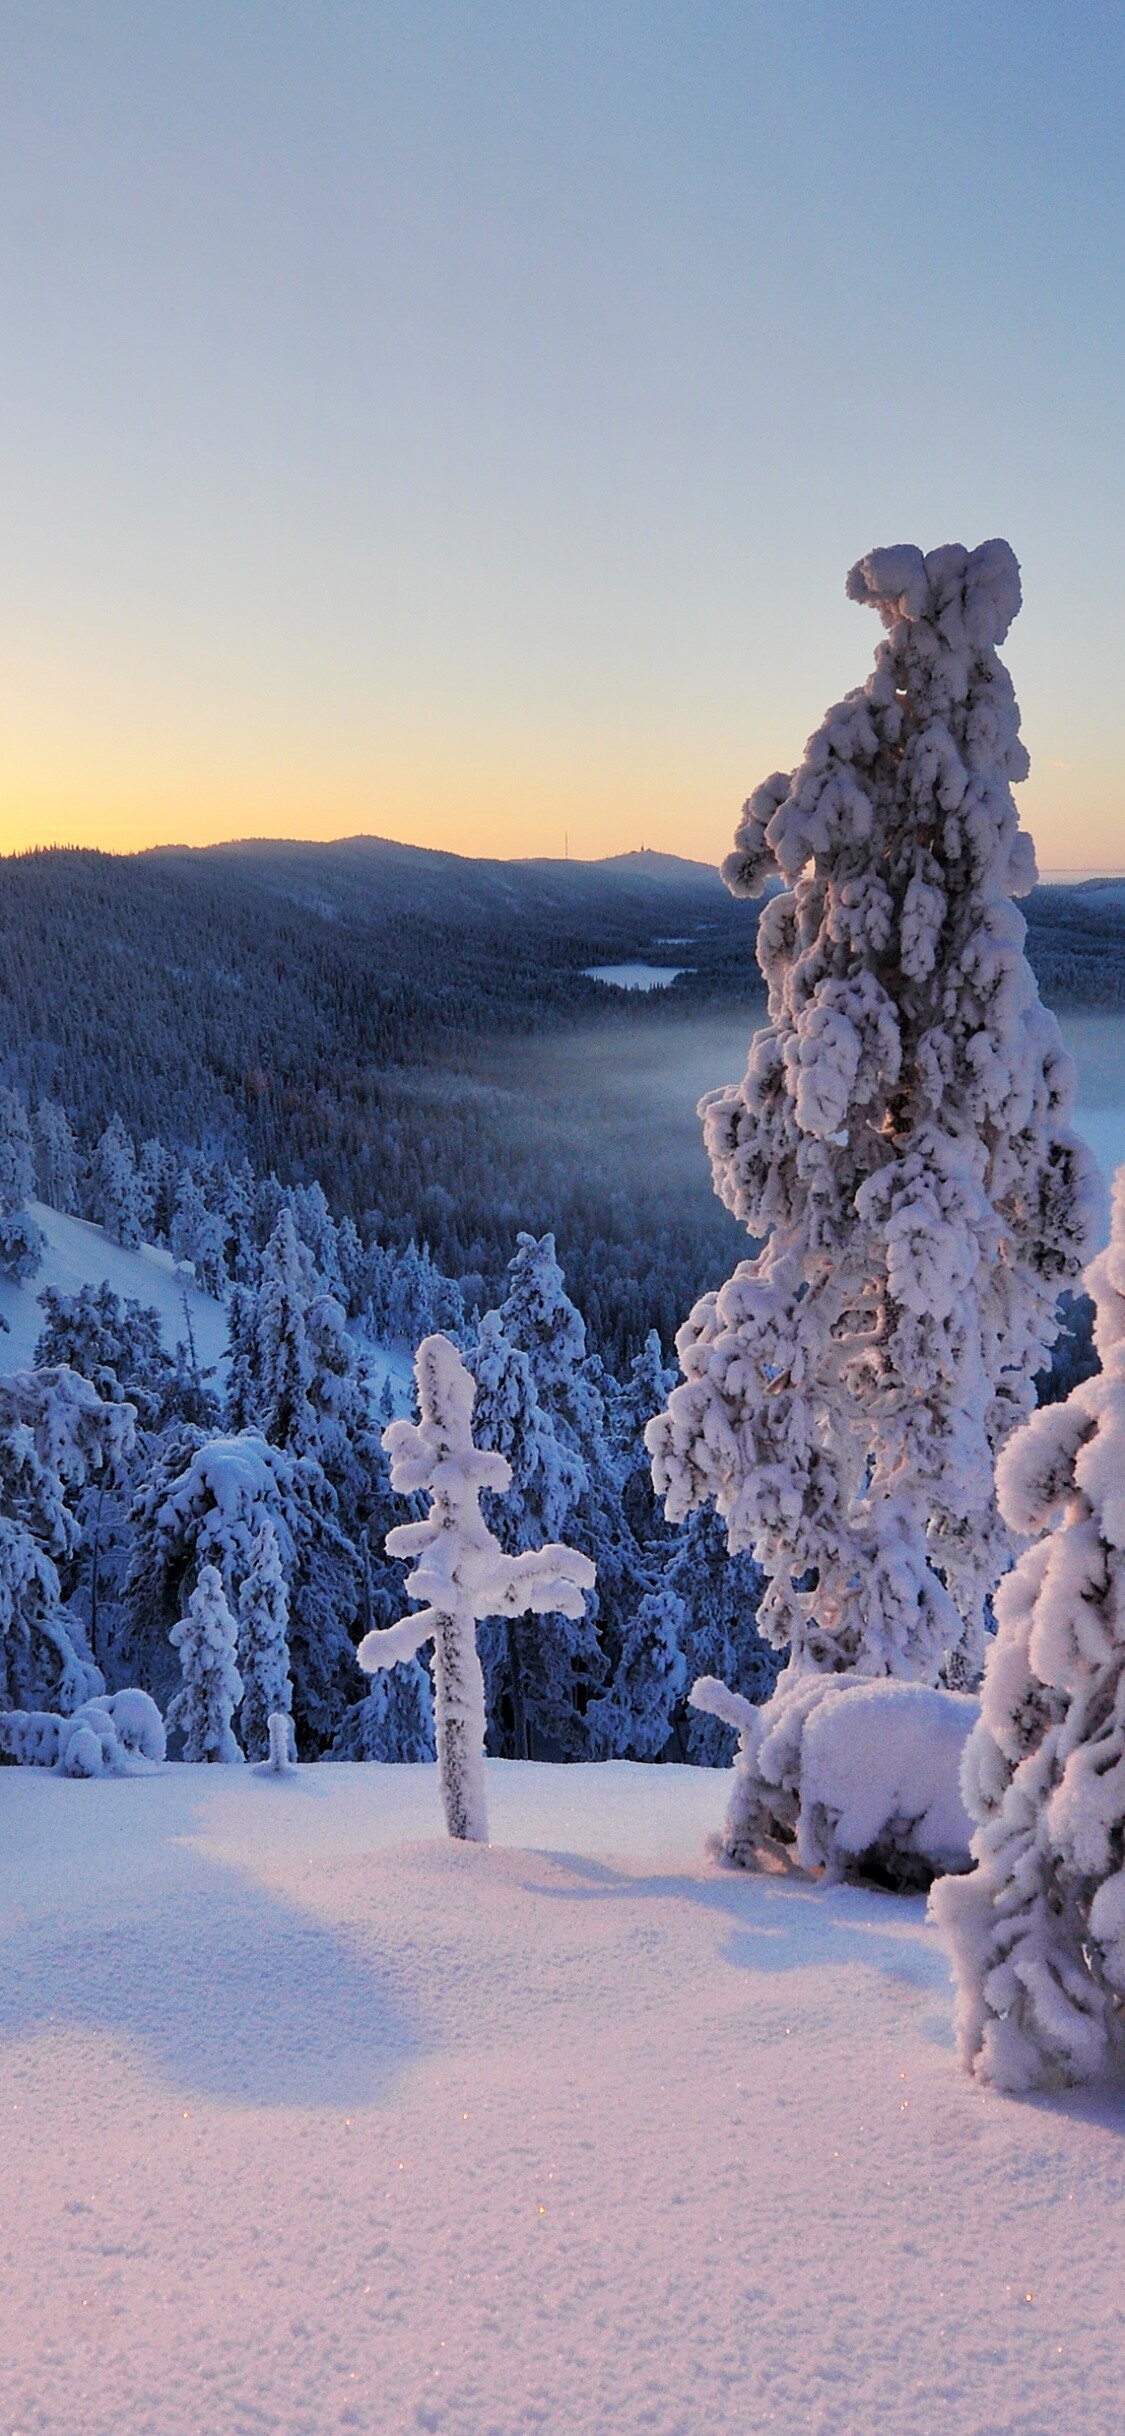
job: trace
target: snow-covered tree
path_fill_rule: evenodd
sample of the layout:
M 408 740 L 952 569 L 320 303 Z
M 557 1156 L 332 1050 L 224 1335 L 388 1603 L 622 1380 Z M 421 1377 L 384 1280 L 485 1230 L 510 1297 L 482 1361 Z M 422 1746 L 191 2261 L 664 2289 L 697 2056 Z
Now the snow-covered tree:
M 78 1206 L 79 1159 L 77 1142 L 67 1113 L 59 1103 L 48 1099 L 39 1101 L 33 1121 L 36 1173 L 40 1199 L 56 1210 L 68 1214 L 76 1213 Z
M 115 1113 L 98 1140 L 94 1156 L 95 1211 L 110 1238 L 126 1248 L 135 1248 L 142 1240 L 142 1196 L 133 1141 L 120 1116 Z
M 695 1508 L 674 1536 L 662 1583 L 682 1604 L 680 1639 L 689 1687 L 699 1677 L 718 1678 L 734 1692 L 756 1706 L 769 1698 L 780 1670 L 780 1653 L 764 1641 L 757 1627 L 757 1610 L 765 1584 L 764 1577 L 749 1551 L 730 1556 L 723 1522 L 712 1506 Z M 721 1714 L 692 1704 L 676 1709 L 676 1729 L 689 1762 L 713 1767 L 727 1763 L 732 1754 L 729 1726 Z
M 939 1883 L 930 1902 L 953 1951 L 958 1987 L 958 2032 L 963 2059 L 980 2078 L 1010 2089 L 1094 2079 L 1125 2046 L 1125 1167 L 1116 1173 L 1111 1243 L 1087 1271 L 1101 1372 L 1077 1385 L 1065 1401 L 1043 1407 L 1009 1443 L 997 1469 L 998 1498 L 1013 1534 L 1037 1535 L 996 1593 L 998 1628 L 984 1673 L 980 1721 L 967 1752 L 963 1784 L 976 1824 L 973 1874 Z
M 616 1658 L 610 1689 L 591 1703 L 589 1714 L 591 1741 L 601 1755 L 656 1759 L 668 1743 L 673 1711 L 688 1679 L 682 1643 L 686 1620 L 686 1605 L 665 1582 L 643 1594 L 633 1610 L 623 1620 L 615 1636 Z
M 433 1696 L 428 1669 L 417 1657 L 373 1674 L 366 1696 L 349 1706 L 332 1741 L 331 1756 L 335 1759 L 360 1762 L 415 1763 L 433 1760 L 435 1749 Z
M 484 1511 L 503 1548 L 513 1555 L 561 1535 L 586 1484 L 586 1471 L 571 1445 L 562 1439 L 538 1398 L 528 1355 L 507 1342 L 498 1311 L 486 1313 L 464 1360 L 477 1384 L 472 1416 L 474 1442 L 483 1449 L 499 1452 L 509 1464 L 510 1479 L 502 1496 L 486 1495 Z M 560 1615 L 536 1626 L 531 1617 L 482 1623 L 479 1642 L 493 1750 L 524 1760 L 529 1756 L 531 1733 L 567 1749 L 574 1735 L 576 1677 L 597 1665 L 597 1637 L 585 1618 Z
M 238 1594 L 238 1657 L 243 1686 L 239 1723 L 244 1749 L 250 1758 L 265 1758 L 269 1748 L 269 1720 L 274 1713 L 291 1714 L 293 1697 L 288 1640 L 289 1599 L 276 1530 L 269 1519 L 262 1520 L 251 1543 L 249 1567 L 242 1577 Z
M 154 1243 L 166 1243 L 170 1237 L 176 1188 L 179 1180 L 178 1163 L 157 1137 L 150 1137 L 144 1142 L 137 1164 L 137 1212 L 144 1240 Z
M 0 1268 L 21 1283 L 33 1276 L 42 1259 L 44 1237 L 24 1205 L 36 1189 L 31 1130 L 25 1108 L 15 1092 L 0 1085 Z
M 7 1215 L 21 1209 L 35 1191 L 35 1177 L 32 1137 L 27 1113 L 18 1095 L 6 1086 L 0 1086 L 0 1214 Z
M 509 1291 L 499 1313 L 506 1338 L 528 1355 L 539 1400 L 553 1421 L 559 1440 L 575 1452 L 585 1475 L 568 1528 L 569 1537 L 594 1560 L 598 1586 L 585 1617 L 582 1675 L 563 1747 L 597 1756 L 623 1753 L 631 1747 L 624 1734 L 627 1708 L 623 1667 L 636 1690 L 645 1632 L 652 1631 L 653 1687 L 668 1680 L 663 1642 L 667 1617 L 647 1609 L 647 1624 L 639 1621 L 640 1605 L 658 1589 L 659 1563 L 649 1563 L 627 1516 L 624 1500 L 632 1459 L 607 1429 L 607 1380 L 599 1358 L 588 1353 L 584 1320 L 567 1293 L 552 1233 L 538 1239 L 522 1232 L 508 1272 Z M 612 1687 L 621 1674 L 620 1697 Z
M 295 1458 L 251 1431 L 215 1437 L 191 1427 L 170 1433 L 135 1497 L 132 1512 L 132 1552 L 125 1592 L 121 1661 L 162 1699 L 169 1690 L 162 1671 L 169 1632 L 202 1568 L 212 1563 L 221 1573 L 228 1602 L 236 1608 L 242 1581 L 252 1565 L 254 1543 L 266 1522 L 274 1529 L 289 1595 L 289 1647 L 296 1719 L 303 1742 L 320 1749 L 331 1736 L 353 1678 L 354 1652 L 347 1628 L 359 1611 L 360 1587 L 357 1554 L 336 1523 L 334 1495 L 321 1467 L 312 1458 Z
M 221 1300 L 228 1284 L 224 1258 L 225 1226 L 222 1218 L 209 1209 L 200 1185 L 188 1169 L 183 1169 L 178 1183 L 170 1230 L 171 1249 L 175 1260 L 192 1264 L 198 1287 Z
M 243 1683 L 236 1661 L 237 1631 L 217 1566 L 203 1566 L 183 1616 L 172 1629 L 170 1639 L 179 1652 L 183 1681 L 168 1710 L 167 1726 L 183 1734 L 183 1757 L 190 1762 L 239 1763 L 245 1758 L 233 1731 L 233 1714 L 243 1694 Z
M 435 1334 L 417 1348 L 415 1370 L 420 1422 L 391 1422 L 384 1436 L 395 1490 L 406 1496 L 428 1493 L 431 1503 L 427 1518 L 399 1526 L 387 1538 L 390 1553 L 417 1559 L 406 1585 L 411 1596 L 426 1602 L 421 1612 L 365 1637 L 357 1654 L 367 1672 L 415 1657 L 425 1641 L 433 1640 L 438 1772 L 448 1831 L 453 1838 L 487 1841 L 484 1765 L 485 1692 L 476 1642 L 477 1622 L 488 1617 L 581 1612 L 584 1592 L 593 1585 L 594 1567 L 586 1556 L 559 1543 L 507 1556 L 480 1513 L 482 1491 L 504 1492 L 512 1474 L 504 1456 L 475 1448 L 472 1431 L 475 1384 L 452 1342 Z
M 423 1336 L 438 1328 L 456 1334 L 463 1321 L 463 1302 L 455 1281 L 442 1276 L 425 1244 L 420 1249 L 413 1239 L 392 1263 L 384 1288 L 385 1315 L 384 1324 L 386 1335 L 415 1347 Z
M 981 1665 L 987 1599 L 1009 1559 L 1011 1543 L 994 1501 L 993 1459 L 1033 1404 L 1033 1385 L 1055 1333 L 1057 1299 L 1087 1255 L 1098 1197 L 1091 1157 L 1069 1127 L 1075 1075 L 1022 952 L 1026 927 L 1013 902 L 1036 878 L 1031 841 L 1020 832 L 1010 785 L 1028 770 L 1011 682 L 996 652 L 1021 602 L 1017 564 L 1006 542 L 976 548 L 876 550 L 850 572 L 848 595 L 877 609 L 886 629 L 869 681 L 828 713 L 794 775 L 774 774 L 747 803 L 725 876 L 733 891 L 757 899 L 772 880 L 784 884 L 760 914 L 757 955 L 769 989 L 769 1024 L 754 1036 L 743 1083 L 711 1093 L 701 1106 L 717 1192 L 763 1248 L 694 1309 L 676 1341 L 684 1379 L 646 1435 L 671 1520 L 713 1498 L 734 1551 L 752 1548 L 769 1581 L 758 1616 L 767 1638 L 790 1649 L 790 1669 L 971 1681 Z
M 105 1281 L 100 1286 L 84 1285 L 72 1296 L 47 1286 L 37 1298 L 45 1316 L 35 1350 L 36 1369 L 64 1364 L 97 1387 L 99 1395 L 115 1402 L 131 1401 L 146 1427 L 161 1427 L 168 1416 L 169 1402 L 177 1375 L 176 1363 L 163 1346 L 158 1311 L 134 1298 L 120 1299 Z
M 528 1355 L 540 1400 L 571 1431 L 576 1444 L 604 1430 L 604 1406 L 588 1375 L 585 1324 L 566 1291 L 564 1274 L 558 1261 L 553 1233 L 538 1238 L 521 1231 L 508 1271 L 508 1291 L 499 1313 L 506 1340 Z
M 134 1416 L 131 1406 L 105 1404 L 86 1381 L 62 1367 L 0 1377 L 0 1706 L 27 1708 L 48 1704 L 66 1712 L 104 1689 L 104 1681 L 86 1648 L 77 1617 L 64 1604 L 59 1571 L 76 1556 L 81 1536 L 73 1507 L 90 1481 L 125 1464 L 132 1444 Z

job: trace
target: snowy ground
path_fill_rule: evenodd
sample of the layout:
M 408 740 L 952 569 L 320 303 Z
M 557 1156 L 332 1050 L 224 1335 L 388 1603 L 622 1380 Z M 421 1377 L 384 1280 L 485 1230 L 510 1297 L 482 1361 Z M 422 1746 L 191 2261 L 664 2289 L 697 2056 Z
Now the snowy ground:
M 914 1900 L 718 1872 L 700 1852 L 725 1782 L 700 1770 L 489 1765 L 494 1846 L 467 1850 L 440 1841 L 433 1770 L 319 1765 L 288 1780 L 173 1766 L 155 1780 L 82 1782 L 0 1770 L 0 2064 L 4 2149 L 2 2430 L 78 2436 L 317 2436 L 339 2430 L 505 2436 L 533 2428 L 595 2436 L 714 2436 L 770 2429 L 792 2436 L 1115 2436 L 1122 2424 L 1125 2097 L 1020 2105 L 967 2085 L 952 2060 L 945 1961 Z

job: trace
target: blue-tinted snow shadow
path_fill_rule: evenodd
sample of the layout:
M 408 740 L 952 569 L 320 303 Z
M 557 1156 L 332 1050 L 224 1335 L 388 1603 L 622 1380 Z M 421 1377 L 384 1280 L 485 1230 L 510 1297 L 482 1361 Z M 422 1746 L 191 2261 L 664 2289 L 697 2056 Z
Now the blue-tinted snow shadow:
M 951 1980 L 947 1956 L 932 1932 L 921 1941 L 916 1932 L 922 1925 L 922 1899 L 845 1886 L 824 1886 L 800 1880 L 724 1870 L 705 1878 L 688 1875 L 635 1875 L 575 1854 L 552 1853 L 549 1857 L 581 1883 L 527 1889 L 551 1900 L 687 1900 L 731 1923 L 719 1953 L 736 1968 L 768 1974 L 860 1964 L 897 1983 L 933 1993 L 947 1993 Z
M 340 1936 L 296 1907 L 195 1856 L 160 1876 L 148 1909 L 124 1911 L 104 1921 L 35 1922 L 6 1938 L 0 1958 L 0 2040 L 14 2043 L 39 2029 L 82 2026 L 144 2051 L 149 2066 L 167 2086 L 234 2104 L 355 2109 L 387 2099 L 404 2069 L 429 2047 L 397 1998 L 390 1975 L 357 1956 Z

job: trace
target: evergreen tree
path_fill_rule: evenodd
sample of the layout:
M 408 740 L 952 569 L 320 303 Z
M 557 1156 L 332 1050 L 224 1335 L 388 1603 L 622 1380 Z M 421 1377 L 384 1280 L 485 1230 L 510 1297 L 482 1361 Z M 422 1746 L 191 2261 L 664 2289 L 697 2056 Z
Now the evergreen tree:
M 40 1199 L 49 1206 L 65 1214 L 74 1214 L 78 1208 L 79 1154 L 75 1135 L 65 1109 L 54 1100 L 39 1101 L 33 1121 L 36 1172 Z
M 538 1400 L 529 1357 L 508 1343 L 497 1311 L 487 1313 L 464 1360 L 477 1385 L 472 1420 L 475 1443 L 504 1456 L 511 1476 L 502 1496 L 485 1494 L 484 1512 L 502 1547 L 512 1555 L 561 1535 L 586 1484 L 585 1470 L 573 1447 L 563 1441 Z M 543 1623 L 529 1616 L 482 1623 L 479 1642 L 492 1749 L 524 1760 L 529 1756 L 532 1736 L 566 1750 L 576 1747 L 576 1682 L 597 1669 L 597 1638 L 583 1617 L 556 1616 Z
M 191 1263 L 199 1289 L 221 1301 L 228 1285 L 224 1259 L 225 1229 L 222 1219 L 209 1210 L 200 1185 L 186 1167 L 180 1175 L 171 1222 L 170 1239 L 172 1253 L 177 1261 Z
M 931 1898 L 933 1912 L 952 1945 L 959 1991 L 957 2019 L 962 2058 L 980 2078 L 1011 2090 L 1092 2079 L 1125 2050 L 1125 1240 L 1125 1172 L 1117 1170 L 1111 1243 L 1087 1271 L 1101 1372 L 1077 1385 L 1065 1401 L 1042 1408 L 1007 1445 L 996 1475 L 1001 1506 L 1013 1534 L 1036 1537 L 996 1593 L 998 1628 L 983 1678 L 980 1721 L 968 1745 L 962 1783 L 976 1826 L 973 1874 L 940 1882 Z
M 175 1192 L 178 1176 L 178 1166 L 157 1137 L 151 1137 L 144 1142 L 137 1166 L 137 1192 L 138 1212 L 143 1238 L 151 1243 L 166 1243 L 170 1240 Z
M 700 1677 L 721 1679 L 736 1694 L 756 1705 L 769 1699 L 781 1667 L 781 1654 L 760 1636 L 756 1615 L 766 1580 L 749 1551 L 730 1556 L 724 1524 L 713 1507 L 695 1508 L 673 1538 L 663 1582 L 682 1602 L 681 1639 L 688 1687 Z M 727 1765 L 733 1757 L 732 1731 L 720 1716 L 683 1703 L 677 1705 L 674 1727 L 686 1760 L 707 1766 Z
M 133 1142 L 119 1115 L 115 1113 L 98 1140 L 94 1160 L 95 1214 L 112 1240 L 127 1248 L 136 1248 L 142 1240 L 141 1209 L 142 1198 Z
M 90 1384 L 62 1366 L 0 1377 L 0 1707 L 73 1709 L 105 1688 L 103 1679 L 86 1648 L 76 1614 L 64 1605 L 60 1571 L 75 1558 L 81 1538 L 74 1508 L 87 1484 L 126 1465 L 132 1443 L 134 1416 L 130 1406 L 104 1404 Z
M 29 1279 L 40 1265 L 45 1239 L 24 1205 L 34 1193 L 35 1179 L 31 1131 L 24 1105 L 13 1091 L 0 1085 L 0 1269 L 21 1283 Z
M 244 1749 L 250 1758 L 266 1758 L 269 1748 L 269 1718 L 276 1713 L 292 1714 L 293 1697 L 287 1632 L 289 1601 L 276 1530 L 270 1520 L 263 1519 L 250 1544 L 248 1569 L 242 1576 L 238 1594 L 239 1634 L 239 1663 L 243 1689 L 239 1721 Z
M 311 1458 L 295 1458 L 252 1431 L 210 1438 L 200 1429 L 169 1430 L 135 1496 L 132 1512 L 132 1552 L 125 1594 L 122 1664 L 161 1700 L 167 1696 L 166 1653 L 170 1628 L 204 1565 L 220 1569 L 228 1601 L 236 1606 L 243 1577 L 251 1569 L 253 1545 L 265 1522 L 273 1525 L 289 1595 L 289 1642 L 295 1717 L 302 1745 L 315 1753 L 329 1742 L 354 1680 L 354 1653 L 348 1629 L 359 1613 L 361 1582 L 357 1553 L 336 1521 L 336 1499 L 321 1467 Z
M 203 1566 L 183 1616 L 172 1629 L 170 1639 L 179 1652 L 183 1681 L 168 1710 L 167 1728 L 183 1732 L 183 1757 L 190 1762 L 239 1763 L 244 1756 L 233 1731 L 232 1718 L 244 1689 L 236 1661 L 236 1629 L 217 1566 Z
M 348 1707 L 331 1745 L 331 1758 L 348 1761 L 391 1763 L 416 1763 L 432 1761 L 435 1751 L 433 1696 L 428 1668 L 416 1657 L 373 1674 L 366 1696 Z
M 964 549 L 876 551 L 851 571 L 848 594 L 877 608 L 887 630 L 870 680 L 827 715 L 796 774 L 772 776 L 747 804 L 725 875 L 733 890 L 757 898 L 772 878 L 784 883 L 758 921 L 758 956 L 769 990 L 769 1025 L 753 1037 L 746 1079 L 702 1103 L 716 1190 L 764 1248 L 696 1306 L 676 1341 L 685 1380 L 646 1434 L 671 1520 L 714 1498 L 735 1551 L 752 1548 L 768 1579 L 759 1620 L 791 1668 L 968 1681 L 981 1665 L 987 1601 L 1012 1548 L 993 1496 L 993 1459 L 1033 1402 L 1033 1382 L 1056 1330 L 1056 1300 L 1087 1251 L 1095 1193 L 1091 1157 L 1069 1128 L 1075 1076 L 1022 953 L 1025 925 L 1011 900 L 1036 878 L 1030 841 L 1020 833 L 1010 785 L 1028 770 L 1010 679 L 996 652 L 1020 604 L 1018 567 L 1005 542 Z
M 231 1298 L 228 1415 L 232 1428 L 258 1428 L 273 1444 L 297 1454 L 318 1452 L 319 1432 L 311 1393 L 315 1368 L 306 1330 L 306 1312 L 312 1299 L 313 1283 L 309 1254 L 299 1242 L 291 1208 L 283 1206 L 264 1252 L 256 1289 L 241 1289 Z

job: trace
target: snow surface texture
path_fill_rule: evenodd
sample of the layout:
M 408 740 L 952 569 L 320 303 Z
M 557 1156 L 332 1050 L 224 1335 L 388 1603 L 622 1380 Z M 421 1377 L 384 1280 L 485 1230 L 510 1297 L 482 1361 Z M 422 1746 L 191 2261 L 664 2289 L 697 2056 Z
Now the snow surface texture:
M 424 1338 L 414 1359 L 420 1422 L 393 1421 L 383 1434 L 394 1489 L 405 1496 L 428 1493 L 432 1511 L 424 1521 L 400 1525 L 386 1536 L 388 1554 L 418 1559 L 405 1585 L 412 1597 L 426 1602 L 421 1612 L 363 1638 L 356 1655 L 368 1673 L 415 1657 L 428 1639 L 434 1642 L 434 1699 L 438 1773 L 449 1834 L 456 1839 L 487 1841 L 484 1759 L 485 1709 L 483 1676 L 476 1644 L 476 1623 L 485 1618 L 559 1613 L 579 1617 L 596 1574 L 591 1559 L 557 1541 L 510 1557 L 505 1553 L 479 1511 L 482 1490 L 503 1494 L 513 1478 L 508 1460 L 498 1452 L 477 1450 L 471 1437 L 475 1383 L 452 1342 L 440 1334 Z
M 979 1704 L 968 1696 L 898 1681 L 808 1676 L 794 1678 L 765 1706 L 754 1706 L 712 1678 L 701 1678 L 691 1689 L 692 1704 L 733 1724 L 741 1733 L 727 1821 L 714 1849 L 746 1868 L 791 1847 L 800 1864 L 836 1880 L 861 1867 L 899 1887 L 925 1885 L 938 1873 L 968 1870 L 971 1823 L 961 1795 L 960 1772 L 965 1743 L 979 1716 Z
M 970 1879 L 934 1888 L 934 1915 L 951 1939 L 959 1984 L 958 2029 L 963 2059 L 979 2076 L 1009 2090 L 1096 2079 L 1122 2051 L 1125 1996 L 1125 1360 L 1125 1168 L 1116 1177 L 1110 1244 L 1087 1271 L 1101 1372 L 1074 1389 L 1065 1403 L 1043 1408 L 1008 1445 L 997 1473 L 1001 1505 L 1013 1531 L 1039 1534 L 997 1594 L 998 1632 L 985 1669 L 980 1724 L 966 1752 L 964 1787 L 978 1825 L 971 1849 L 978 1865 Z
M 956 2071 L 946 1958 L 916 1899 L 711 1869 L 699 1855 L 725 1786 L 708 1770 L 620 1763 L 558 1767 L 487 1763 L 492 1849 L 445 1841 L 434 1767 L 317 1766 L 285 1776 L 171 1765 L 147 1781 L 82 1783 L 0 1769 L 0 1911 L 7 1941 L 0 1987 L 0 2106 L 4 2127 L 4 2428 L 41 2436 L 529 2436 L 1115 2436 L 1121 2424 L 1124 2109 L 1106 2098 L 1014 2106 Z
M 757 898 L 773 878 L 785 885 L 761 911 L 757 951 L 769 994 L 769 1026 L 753 1037 L 745 1079 L 700 1104 L 717 1192 L 765 1248 L 696 1306 L 676 1342 L 685 1379 L 645 1434 L 670 1520 L 714 1498 L 734 1551 L 751 1547 L 770 1580 L 757 1620 L 793 1668 L 973 1682 L 983 1657 L 985 1601 L 1012 1553 L 993 1493 L 994 1456 L 1034 1403 L 1033 1381 L 1054 1335 L 1057 1296 L 1092 1249 L 1100 1194 L 1093 1158 L 1071 1129 L 1075 1074 L 1022 951 L 1026 926 L 1011 899 L 1033 886 L 1036 864 L 1010 789 L 1028 770 L 1010 678 L 996 651 L 1021 603 L 1017 564 L 1004 541 L 976 548 L 876 550 L 850 572 L 848 593 L 876 608 L 887 631 L 868 682 L 827 713 L 796 773 L 772 775 L 747 803 L 725 875 L 734 891 Z

